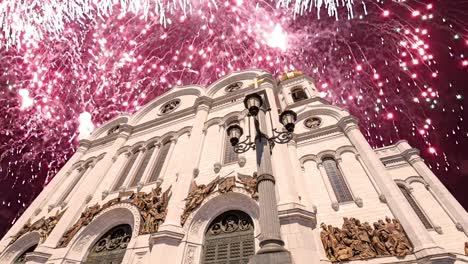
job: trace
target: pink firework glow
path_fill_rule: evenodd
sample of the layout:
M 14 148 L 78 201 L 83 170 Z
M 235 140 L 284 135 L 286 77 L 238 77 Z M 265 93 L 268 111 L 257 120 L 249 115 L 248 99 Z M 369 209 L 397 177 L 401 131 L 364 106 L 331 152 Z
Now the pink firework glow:
M 35 0 L 0 2 L 0 12 L 2 32 L 0 36 L 1 71 L 0 82 L 0 181 L 2 187 L 0 201 L 5 222 L 11 224 L 75 151 L 79 138 L 83 138 L 101 124 L 120 113 L 133 113 L 143 105 L 174 86 L 193 84 L 206 85 L 234 71 L 255 68 L 268 70 L 277 76 L 288 70 L 300 70 L 313 77 L 323 96 L 334 104 L 345 108 L 360 119 L 362 129 L 373 146 L 378 147 L 404 139 L 420 149 L 437 174 L 443 177 L 460 175 L 460 157 L 454 150 L 467 144 L 467 130 L 463 123 L 463 94 L 461 85 L 468 63 L 464 53 L 468 47 L 467 20 L 455 1 L 368 1 L 352 5 L 352 1 L 343 1 L 344 5 L 334 6 L 335 1 L 315 1 L 316 6 L 305 5 L 303 1 L 186 1 L 191 5 L 170 7 L 163 1 L 103 1 L 108 5 L 99 5 L 100 1 L 81 1 L 81 6 L 61 6 L 59 0 L 54 8 L 27 8 Z M 48 0 L 50 6 L 56 1 Z

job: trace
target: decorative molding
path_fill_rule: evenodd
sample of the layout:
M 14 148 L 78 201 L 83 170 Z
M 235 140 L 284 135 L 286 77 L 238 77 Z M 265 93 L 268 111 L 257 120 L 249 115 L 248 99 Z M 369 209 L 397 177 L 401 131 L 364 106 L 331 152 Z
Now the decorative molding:
M 354 201 L 358 207 L 362 208 L 363 206 L 363 202 L 362 198 L 358 197 L 355 197 Z
M 186 252 L 185 256 L 185 260 L 184 263 L 187 264 L 195 264 L 195 257 L 196 247 L 192 245 L 189 245 Z
M 33 261 L 31 262 L 38 263 L 46 263 L 46 261 L 53 255 L 51 254 L 42 252 L 38 252 L 34 251 L 26 254 L 26 262 Z
M 220 162 L 216 162 L 213 166 L 214 170 L 215 173 L 219 173 L 220 169 L 221 171 L 222 166 Z
M 246 162 L 246 158 L 243 156 L 239 156 L 238 159 L 238 164 L 241 168 L 245 166 Z
M 336 211 L 340 210 L 339 209 L 339 203 L 337 202 L 332 202 L 331 207 Z

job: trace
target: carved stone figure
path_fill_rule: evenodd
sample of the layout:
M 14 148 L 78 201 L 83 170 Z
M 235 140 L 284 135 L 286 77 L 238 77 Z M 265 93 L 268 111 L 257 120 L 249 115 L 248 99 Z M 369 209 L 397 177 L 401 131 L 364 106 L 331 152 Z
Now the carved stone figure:
M 256 200 L 257 199 L 258 199 L 257 180 L 257 172 L 253 173 L 253 176 L 238 174 L 238 177 L 240 182 L 244 187 L 246 191 L 250 193 L 252 198 Z
M 235 186 L 236 179 L 235 181 L 235 176 L 230 176 L 232 177 L 229 177 L 221 179 L 220 180 L 218 184 L 218 190 L 220 193 L 224 193 L 231 192 L 236 185 Z
M 40 236 L 40 243 L 43 243 L 47 238 L 54 228 L 62 216 L 65 211 L 59 212 L 61 211 L 57 211 L 56 214 L 47 218 L 44 217 L 38 220 L 32 224 L 31 225 L 29 220 L 23 227 L 16 235 L 12 237 L 10 244 L 14 243 L 15 241 L 23 235 L 28 232 L 34 231 L 38 231 Z
M 363 260 L 378 257 L 391 256 L 403 257 L 412 253 L 413 248 L 407 236 L 398 220 L 386 217 L 385 222 L 381 219 L 373 224 L 374 228 L 367 222 L 362 224 L 358 219 L 344 217 L 343 222 L 342 229 L 330 225 L 326 226 L 323 222 L 321 225 L 322 230 L 320 234 L 321 238 L 327 257 L 332 261 L 345 261 L 362 259 Z
M 161 188 L 158 186 L 148 193 L 140 192 L 132 194 L 129 199 L 131 203 L 135 205 L 138 208 L 143 221 L 142 221 L 140 230 L 140 234 L 147 234 L 157 232 L 160 226 L 164 221 L 167 214 L 167 210 L 168 204 L 171 194 L 171 186 L 165 192 L 161 194 Z
M 197 185 L 195 181 L 193 181 L 187 198 L 185 200 L 186 202 L 184 211 L 181 217 L 181 225 L 184 226 L 185 222 L 190 214 L 192 212 L 200 206 L 203 201 L 209 194 L 213 192 L 215 188 L 219 181 L 219 176 L 207 185 L 203 184 Z
M 67 230 L 60 240 L 57 246 L 58 247 L 66 247 L 68 244 L 72 239 L 77 232 L 84 226 L 88 225 L 93 219 L 101 210 L 101 208 L 99 204 L 95 204 L 94 206 L 88 207 L 82 212 L 80 217 L 76 223 L 71 227 Z

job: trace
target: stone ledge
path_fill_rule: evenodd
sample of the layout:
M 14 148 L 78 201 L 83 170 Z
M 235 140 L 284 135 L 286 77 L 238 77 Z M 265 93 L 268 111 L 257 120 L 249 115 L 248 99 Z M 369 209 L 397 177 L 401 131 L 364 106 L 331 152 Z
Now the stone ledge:
M 26 262 L 33 261 L 36 263 L 46 263 L 48 259 L 52 256 L 52 254 L 41 252 L 31 252 L 26 254 Z
M 162 225 L 156 233 L 150 235 L 149 239 L 150 241 L 150 245 L 159 244 L 178 244 L 181 242 L 185 235 L 183 231 L 180 227 L 168 225 Z
M 295 203 L 290 203 L 286 204 L 283 204 L 278 206 L 278 214 L 280 221 L 299 221 L 310 222 L 312 228 L 315 228 L 317 223 L 316 218 L 316 213 L 314 212 L 308 211 L 303 205 Z

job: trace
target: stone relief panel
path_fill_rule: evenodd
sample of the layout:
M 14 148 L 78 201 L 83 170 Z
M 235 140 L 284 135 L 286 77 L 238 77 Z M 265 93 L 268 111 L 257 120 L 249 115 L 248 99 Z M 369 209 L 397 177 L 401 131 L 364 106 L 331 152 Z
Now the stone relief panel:
M 184 263 L 187 264 L 194 264 L 196 263 L 195 258 L 196 250 L 196 246 L 195 246 L 189 245 L 191 246 L 188 246 Z
M 197 185 L 195 181 L 193 181 L 188 195 L 185 200 L 185 207 L 181 217 L 180 223 L 183 226 L 192 212 L 199 208 L 200 206 L 209 195 L 217 191 L 218 193 L 223 194 L 231 192 L 237 187 L 240 187 L 244 189 L 250 194 L 253 199 L 258 199 L 257 184 L 257 175 L 255 172 L 252 176 L 248 175 L 238 174 L 237 180 L 235 176 L 223 178 L 217 177 L 214 180 L 207 184 L 203 184 Z M 237 186 L 236 183 L 240 184 L 240 186 Z
M 94 206 L 88 207 L 83 211 L 80 217 L 74 225 L 67 230 L 58 243 L 58 247 L 66 247 L 75 236 L 82 228 L 92 222 L 97 216 L 101 215 L 116 205 L 120 207 L 126 207 L 132 211 L 136 207 L 141 218 L 137 217 L 135 220 L 135 228 L 138 228 L 140 234 L 147 234 L 157 232 L 158 228 L 164 221 L 167 214 L 167 207 L 171 194 L 171 190 L 170 186 L 163 194 L 160 187 L 158 186 L 149 193 L 139 192 L 130 192 L 120 193 L 118 198 L 115 198 L 102 205 L 96 204 Z M 86 244 L 87 241 L 81 239 L 80 243 Z M 122 200 L 123 196 L 128 198 Z
M 385 217 L 385 223 L 382 219 L 374 222 L 372 227 L 368 222 L 361 223 L 358 219 L 344 217 L 343 222 L 342 229 L 321 223 L 321 231 L 320 236 L 328 259 L 334 262 L 371 259 L 372 258 L 393 256 L 402 257 L 413 253 L 413 246 L 398 220 Z
M 65 211 L 65 210 L 61 211 L 57 211 L 56 214 L 47 218 L 43 217 L 32 224 L 28 221 L 17 234 L 13 236 L 9 244 L 10 245 L 17 241 L 21 236 L 29 232 L 36 231 L 40 234 L 40 239 L 39 243 L 43 243 L 44 242 L 55 227 L 58 222 L 63 215 Z

